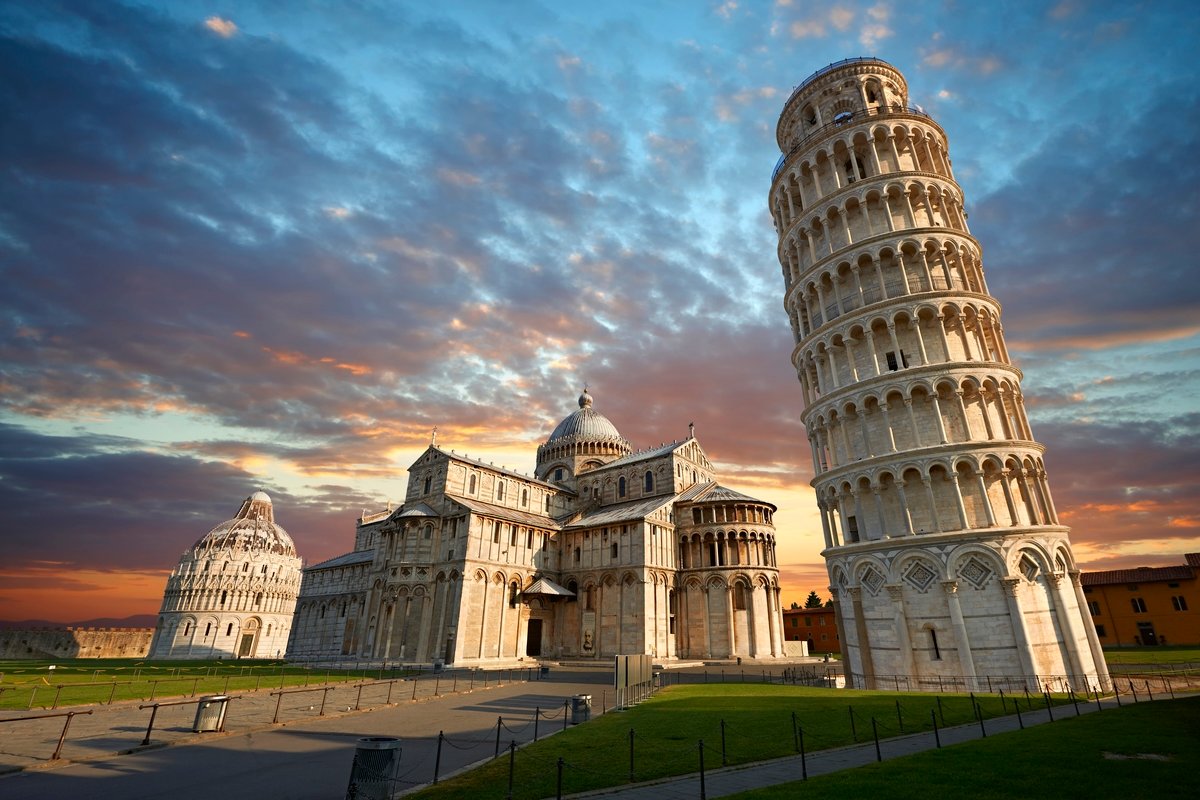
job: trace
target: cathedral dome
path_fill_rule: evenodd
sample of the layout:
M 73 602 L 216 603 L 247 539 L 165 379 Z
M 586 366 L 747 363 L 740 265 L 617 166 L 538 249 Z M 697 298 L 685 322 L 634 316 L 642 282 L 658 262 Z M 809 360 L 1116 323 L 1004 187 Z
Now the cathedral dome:
M 199 551 L 218 549 L 230 549 L 249 552 L 263 552 L 292 557 L 298 556 L 292 539 L 282 527 L 274 522 L 272 501 L 265 492 L 257 491 L 246 499 L 235 518 L 218 525 L 195 544 L 192 550 Z
M 593 408 L 593 398 L 585 389 L 578 399 L 579 409 L 562 420 L 553 431 L 546 443 L 548 445 L 566 441 L 601 441 L 624 440 L 612 422 L 605 416 Z

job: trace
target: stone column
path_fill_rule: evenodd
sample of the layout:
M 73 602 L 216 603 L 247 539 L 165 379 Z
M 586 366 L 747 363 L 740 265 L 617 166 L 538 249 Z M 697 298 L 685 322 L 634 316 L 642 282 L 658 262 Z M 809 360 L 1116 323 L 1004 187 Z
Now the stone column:
M 1082 589 L 1079 571 L 1071 571 L 1069 576 L 1080 613 L 1085 615 L 1083 624 L 1088 643 L 1094 669 L 1094 674 L 1101 690 L 1107 692 L 1113 687 L 1108 671 L 1101 644 L 1098 635 L 1087 611 L 1086 599 Z
M 852 601 L 852 612 L 854 619 L 864 685 L 862 688 L 871 689 L 877 689 L 871 648 L 863 608 L 860 587 L 848 588 Z M 843 640 L 843 644 L 849 644 Z
M 945 594 L 955 637 L 961 672 L 964 677 L 964 681 L 969 688 L 976 688 L 975 683 L 976 673 L 967 630 L 958 594 L 958 582 L 954 580 L 942 581 L 942 587 Z
M 914 668 L 913 651 L 903 600 L 903 586 L 894 584 L 890 584 L 886 586 L 893 608 L 893 623 L 896 631 L 898 652 L 895 677 L 904 677 L 907 685 L 910 678 L 915 679 L 917 674 Z M 906 686 L 911 689 L 914 687 Z
M 828 587 L 830 592 L 833 608 L 833 614 L 838 640 L 842 647 L 846 666 L 844 674 L 846 688 L 857 688 L 853 672 L 849 667 L 849 645 L 845 632 L 847 627 L 844 618 L 844 603 L 836 587 L 832 585 Z
M 1024 685 L 1032 691 L 1041 691 L 1033 661 L 1024 614 L 1017 596 L 1022 579 L 1013 577 L 1001 579 L 1009 611 L 1016 647 L 1021 669 L 1024 677 Z
M 1057 619 L 1062 632 L 1064 648 L 1067 656 L 1067 666 L 1071 673 L 1069 680 L 1072 687 L 1078 686 L 1080 681 L 1086 683 L 1086 670 L 1078 647 L 1079 633 L 1076 623 L 1077 615 L 1070 612 L 1067 606 L 1068 593 L 1064 590 L 1063 583 L 1066 576 L 1047 572 L 1045 577 L 1051 591 Z

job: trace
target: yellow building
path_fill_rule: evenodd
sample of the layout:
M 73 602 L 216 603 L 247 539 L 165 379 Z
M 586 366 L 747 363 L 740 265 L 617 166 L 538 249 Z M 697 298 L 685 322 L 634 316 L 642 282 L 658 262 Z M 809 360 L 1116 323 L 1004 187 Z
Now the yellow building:
M 1191 645 L 1200 644 L 1200 581 L 1196 580 L 1200 567 L 1200 553 L 1185 554 L 1185 565 L 1152 568 L 1146 567 L 1081 574 L 1083 591 L 1100 640 L 1104 646 Z

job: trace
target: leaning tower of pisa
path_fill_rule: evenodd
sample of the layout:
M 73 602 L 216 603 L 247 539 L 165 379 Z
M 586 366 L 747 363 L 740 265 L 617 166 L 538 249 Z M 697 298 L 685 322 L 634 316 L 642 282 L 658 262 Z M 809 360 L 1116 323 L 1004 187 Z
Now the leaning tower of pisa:
M 830 65 L 809 76 L 789 96 L 778 122 L 776 139 L 783 153 L 772 177 L 769 203 L 779 236 L 778 253 L 795 345 L 792 356 L 802 390 L 827 562 L 850 684 L 862 688 L 1073 688 L 1110 686 L 1102 652 L 1087 610 L 1066 527 L 1060 524 L 1043 468 L 1043 446 L 1033 439 L 1023 404 L 1019 371 L 1005 348 L 998 301 L 987 292 L 979 244 L 968 231 L 963 194 L 952 173 L 945 131 L 910 101 L 899 70 L 876 58 L 853 58 Z

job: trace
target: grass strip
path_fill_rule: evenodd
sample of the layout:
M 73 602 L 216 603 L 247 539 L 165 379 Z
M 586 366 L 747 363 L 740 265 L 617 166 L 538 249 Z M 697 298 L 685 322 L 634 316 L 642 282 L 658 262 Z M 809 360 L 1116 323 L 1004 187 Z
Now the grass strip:
M 828 775 L 733 795 L 739 800 L 781 800 L 799 797 L 886 797 L 890 800 L 927 800 L 931 797 L 971 796 L 972 800 L 1019 800 L 1049 796 L 1087 800 L 1154 797 L 1158 800 L 1196 797 L 1196 773 L 1200 765 L 1200 696 L 1132 705 L 1079 717 L 1074 717 L 939 750 L 934 750 Z
M 632 709 L 608 714 L 517 751 L 513 763 L 513 798 L 542 798 L 555 796 L 558 758 L 563 758 L 563 793 L 572 793 L 621 785 L 630 782 L 631 730 L 635 782 L 691 773 L 699 770 L 699 742 L 703 739 L 706 769 L 793 755 L 796 751 L 796 732 L 802 729 L 807 752 L 871 741 L 874 727 L 882 738 L 931 729 L 935 718 L 939 727 L 969 723 L 978 719 L 970 695 L 857 691 L 759 684 L 675 685 Z M 469 796 L 476 800 L 507 797 L 510 759 L 503 751 L 501 757 L 475 770 L 411 796 L 419 798 L 451 798 Z M 1014 698 L 978 694 L 974 699 L 984 719 L 1014 712 Z M 1019 697 L 1023 710 L 1044 707 L 1043 696 Z M 1058 695 L 1051 702 L 1057 706 L 1070 700 Z

